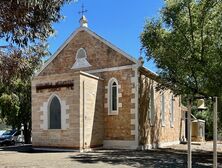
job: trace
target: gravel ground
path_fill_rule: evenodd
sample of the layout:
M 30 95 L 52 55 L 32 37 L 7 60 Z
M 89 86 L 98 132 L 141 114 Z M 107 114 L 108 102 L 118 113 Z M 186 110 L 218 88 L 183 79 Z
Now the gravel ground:
M 167 147 L 163 149 L 159 149 L 146 151 L 124 150 L 102 150 L 102 149 L 84 153 L 74 152 L 59 152 L 39 151 L 33 150 L 30 145 L 11 147 L 0 147 L 0 167 L 3 168 L 111 168 L 115 167 L 126 168 L 144 168 L 150 167 L 153 168 L 186 168 L 186 145 L 176 145 Z M 212 167 L 212 152 L 210 152 L 212 149 L 212 142 L 205 143 L 192 145 L 193 151 L 193 167 L 198 168 Z M 222 150 L 218 153 L 218 167 L 222 167 Z M 218 144 L 218 149 L 222 149 L 222 145 L 222 144 Z
M 192 142 L 192 151 L 205 151 L 212 152 L 213 148 L 213 143 L 212 141 L 209 141 L 205 142 Z M 178 150 L 186 151 L 187 149 L 187 144 L 181 145 L 183 144 L 177 144 L 179 145 L 174 145 L 166 147 L 167 148 Z M 222 152 L 222 141 L 218 141 L 220 142 L 217 142 L 217 150 L 218 152 Z

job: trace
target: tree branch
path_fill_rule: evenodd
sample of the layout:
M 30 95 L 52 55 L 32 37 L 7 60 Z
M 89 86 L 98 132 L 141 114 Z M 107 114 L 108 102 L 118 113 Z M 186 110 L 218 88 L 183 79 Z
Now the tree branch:
M 191 10 L 190 3 L 189 1 L 187 8 L 188 6 L 188 10 L 190 25 L 190 31 L 191 37 L 192 51 L 191 52 L 193 56 L 194 54 L 194 50 L 195 46 L 194 48 L 195 44 L 194 36 L 193 27 L 193 20 Z

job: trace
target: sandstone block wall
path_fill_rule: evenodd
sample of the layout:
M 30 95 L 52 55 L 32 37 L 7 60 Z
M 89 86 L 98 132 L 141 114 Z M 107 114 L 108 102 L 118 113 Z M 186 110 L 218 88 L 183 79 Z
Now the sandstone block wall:
M 133 108 L 134 111 L 135 109 L 135 100 L 134 102 L 135 96 L 135 84 L 133 80 L 132 82 L 132 77 L 135 76 L 135 72 L 131 69 L 127 69 L 123 70 L 119 70 L 108 72 L 96 73 L 96 76 L 100 76 L 103 80 L 104 86 L 104 104 L 103 108 L 104 124 L 104 140 L 135 140 L 135 113 L 131 113 Z M 115 78 L 118 82 L 118 97 L 119 101 L 118 106 L 118 115 L 109 115 L 108 112 L 108 85 L 109 81 L 111 78 Z
M 80 74 L 80 119 L 79 117 L 80 123 L 80 144 L 81 148 L 87 148 L 103 146 L 104 131 L 103 110 L 103 81 L 97 78 L 92 77 L 84 74 Z
M 134 64 L 135 63 L 131 61 L 116 51 L 111 48 L 101 41 L 89 34 L 89 33 L 85 31 L 81 31 L 76 34 L 76 35 L 65 47 L 57 56 L 39 75 L 42 76 L 53 74 L 59 74 L 68 73 L 81 70 L 88 71 L 86 70 L 100 69 L 114 67 L 128 65 Z M 76 54 L 78 50 L 78 49 L 83 48 L 86 50 L 87 56 L 87 61 L 93 66 L 89 67 L 76 70 L 71 69 L 73 65 L 75 62 Z
M 78 136 L 79 144 L 71 144 L 81 148 L 83 145 L 86 147 L 101 145 L 101 140 L 112 140 L 135 141 L 138 131 L 136 127 L 137 120 L 136 115 L 137 115 L 136 98 L 136 88 L 135 83 L 136 79 L 135 70 L 132 68 L 123 69 L 119 70 L 118 68 L 110 70 L 98 72 L 92 72 L 92 74 L 100 77 L 104 81 L 97 81 L 83 75 L 81 79 L 79 78 L 78 86 L 80 90 L 71 100 L 79 99 L 78 103 L 79 113 L 75 113 L 76 117 L 78 117 L 78 121 L 74 121 L 79 124 L 79 131 Z M 117 51 L 112 48 L 101 40 L 86 31 L 82 30 L 77 33 L 74 37 L 61 51 L 45 68 L 39 75 L 37 78 L 51 80 L 50 76 L 56 75 L 66 76 L 63 74 L 74 74 L 80 70 L 89 73 L 95 70 L 103 70 L 108 68 L 112 68 L 124 66 L 135 66 L 135 62 L 127 58 Z M 112 78 L 116 78 L 119 84 L 118 91 L 119 102 L 118 105 L 119 111 L 118 115 L 108 115 L 108 81 Z M 90 91 L 86 105 L 86 113 L 89 113 L 91 118 L 84 118 L 85 121 L 89 120 L 88 125 L 86 125 L 88 132 L 85 132 L 87 138 L 83 140 L 82 131 L 83 133 L 82 96 L 82 80 L 88 81 L 84 84 L 89 93 Z M 80 48 L 84 48 L 87 55 L 87 61 L 93 66 L 77 69 L 71 69 L 76 60 L 76 53 Z M 42 131 L 34 131 L 34 135 L 39 135 L 35 137 L 38 137 L 42 135 Z M 70 108 L 69 111 L 75 110 L 72 104 L 68 99 Z M 94 93 L 90 94 L 92 92 L 96 92 L 96 101 L 94 98 Z M 103 122 L 101 122 L 100 112 L 103 116 Z M 32 119 L 36 120 L 41 116 L 36 116 Z M 38 107 L 41 105 L 37 104 L 34 106 Z M 46 98 L 50 94 L 46 93 Z M 37 121 L 33 123 L 39 125 Z M 69 123 L 74 122 L 70 120 Z M 67 95 L 71 94 L 70 91 Z M 94 105 L 96 109 L 93 109 Z M 38 140 L 39 143 L 42 140 Z M 36 113 L 32 115 L 37 115 Z M 35 103 L 35 99 L 33 103 Z
M 79 87 L 79 76 L 71 74 L 62 74 L 60 75 L 50 75 L 46 77 L 35 77 L 32 82 L 32 134 L 33 146 L 43 146 L 62 147 L 75 148 L 79 148 L 79 141 L 80 137 L 79 126 L 80 125 L 79 118 L 79 91 L 78 93 Z M 44 113 L 48 113 L 48 102 L 51 95 L 57 95 L 64 105 L 65 111 L 62 110 L 62 118 L 65 117 L 65 121 L 66 123 L 64 128 L 60 129 L 48 129 L 47 120 L 48 120 Z M 69 80 L 74 80 L 74 85 L 73 89 L 67 88 L 62 88 L 54 90 L 46 89 L 39 91 L 36 90 L 36 86 L 37 84 L 50 82 L 54 83 L 60 81 L 66 81 Z
M 170 142 L 178 142 L 180 141 L 181 129 L 181 113 L 180 100 L 178 96 L 176 97 L 174 97 L 174 118 L 173 127 L 171 127 L 170 122 L 170 102 L 171 94 L 170 90 L 166 90 L 164 94 L 165 94 L 165 126 L 161 126 L 161 124 L 160 124 L 159 139 L 160 145 L 161 143 Z M 157 108 L 157 119 L 159 123 L 160 123 L 161 119 L 160 118 L 160 105 L 161 107 L 160 98 L 160 93 L 156 93 L 157 95 L 156 94 L 157 100 L 156 98 L 157 104 L 156 102 Z
M 144 104 L 148 105 L 149 103 L 145 94 L 146 93 L 151 91 L 146 88 L 150 83 L 152 87 L 156 88 L 154 87 L 158 84 L 157 83 L 153 78 L 153 77 L 146 74 L 147 75 L 145 75 L 141 73 L 140 80 L 140 87 L 139 104 L 139 129 L 140 145 L 147 145 L 150 147 L 148 148 L 153 147 L 165 145 L 173 143 L 179 142 L 182 133 L 181 132 L 181 127 L 182 127 L 180 99 L 179 96 L 175 96 L 173 101 L 174 105 L 174 116 L 173 127 L 170 123 L 170 101 L 172 93 L 171 94 L 170 90 L 158 91 L 155 88 L 154 97 L 154 111 L 155 115 L 154 120 L 154 122 L 151 126 L 151 122 L 148 116 L 148 107 L 145 107 Z M 161 96 L 162 92 L 164 92 L 165 100 L 165 125 L 162 125 L 161 114 Z
M 102 146 L 103 142 L 104 127 L 103 126 L 103 82 L 97 78 L 85 73 L 77 72 L 73 74 L 67 73 L 69 74 L 54 75 L 34 77 L 32 84 L 32 124 L 33 146 L 62 147 L 82 149 L 83 148 Z M 49 129 L 47 124 L 48 120 L 47 116 L 48 112 L 49 100 L 52 95 L 57 95 L 61 101 L 65 105 L 64 108 L 61 104 L 62 114 L 62 118 L 66 117 L 65 120 L 66 124 L 60 129 Z M 74 84 L 74 88 L 68 88 L 44 89 L 40 91 L 36 91 L 36 85 L 50 82 L 51 83 L 55 83 L 59 81 L 66 81 L 68 80 L 73 80 Z M 42 123 L 46 123 L 45 125 Z

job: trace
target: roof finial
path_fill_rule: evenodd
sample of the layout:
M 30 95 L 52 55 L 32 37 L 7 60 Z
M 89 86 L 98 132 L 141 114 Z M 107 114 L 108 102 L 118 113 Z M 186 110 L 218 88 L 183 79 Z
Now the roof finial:
M 84 8 L 84 4 L 82 2 L 81 11 L 77 12 L 80 14 L 83 16 L 85 15 L 83 14 L 89 11 Z
M 82 8 L 80 12 L 79 10 L 79 14 L 81 14 L 82 15 L 80 21 L 80 26 L 83 27 L 88 27 L 88 22 L 85 16 L 84 17 L 84 13 L 88 12 L 89 11 L 84 8 L 84 4 L 82 4 L 81 8 Z

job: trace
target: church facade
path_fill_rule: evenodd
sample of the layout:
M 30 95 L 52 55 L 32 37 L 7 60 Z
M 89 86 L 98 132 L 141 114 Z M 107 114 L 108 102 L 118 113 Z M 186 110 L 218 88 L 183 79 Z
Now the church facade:
M 169 90 L 162 91 L 158 91 L 154 88 L 157 84 L 157 75 L 153 73 L 144 67 L 141 60 L 137 60 L 124 52 L 92 31 L 88 28 L 86 18 L 83 16 L 81 20 L 81 25 L 64 43 L 57 51 L 42 67 L 34 76 L 32 82 L 32 139 L 33 147 L 56 147 L 78 149 L 79 150 L 96 147 L 133 149 L 159 147 L 166 145 L 178 143 L 182 135 L 181 122 L 181 113 L 180 98 L 173 95 Z

